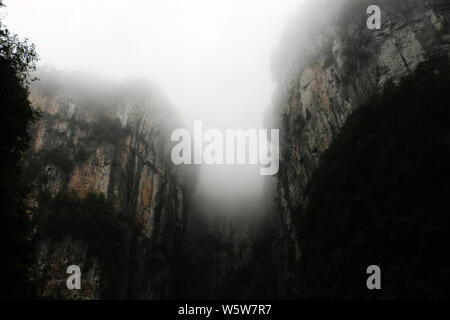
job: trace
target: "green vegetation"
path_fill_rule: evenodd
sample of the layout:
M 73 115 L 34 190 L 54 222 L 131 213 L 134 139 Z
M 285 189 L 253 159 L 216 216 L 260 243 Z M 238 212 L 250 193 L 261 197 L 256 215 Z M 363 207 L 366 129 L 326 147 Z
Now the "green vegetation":
M 82 162 L 86 161 L 89 157 L 89 155 L 85 148 L 82 146 L 80 146 L 77 150 L 75 154 L 75 161 L 78 162 Z
M 126 134 L 126 129 L 122 128 L 121 121 L 117 118 L 112 118 L 104 114 L 100 114 L 97 119 L 94 125 L 93 130 L 93 138 L 99 141 L 105 140 L 112 143 L 116 143 Z
M 175 293 L 176 299 L 202 299 L 207 295 L 212 294 L 212 289 L 214 281 L 214 270 L 211 266 L 216 263 L 219 255 L 224 255 L 232 249 L 224 245 L 217 236 L 210 232 L 202 219 L 193 214 L 190 217 L 191 221 L 189 222 L 192 226 L 192 230 L 184 237 L 182 247 L 177 256 L 176 265 L 180 267 L 175 268 Z
M 346 45 L 343 50 L 343 55 L 345 59 L 342 69 L 343 75 L 343 82 L 346 84 L 350 84 L 350 83 L 361 66 L 365 64 L 373 54 L 370 50 L 371 50 L 370 45 L 372 39 L 367 33 L 367 31 L 363 31 L 365 32 L 358 33 L 356 37 L 351 37 L 347 36 L 346 40 L 343 41 Z
M 303 209 L 298 210 L 297 218 L 302 256 L 299 268 L 301 298 L 448 298 L 450 294 L 450 257 L 447 252 L 450 241 L 450 209 L 448 201 L 450 197 L 450 106 L 450 64 L 447 58 L 436 58 L 421 64 L 413 75 L 407 77 L 397 86 L 392 85 L 382 93 L 372 97 L 348 119 L 340 134 L 321 158 L 319 168 L 315 171 L 307 189 L 308 205 Z M 371 264 L 379 265 L 382 273 L 382 290 L 369 291 L 366 287 L 366 268 Z
M 342 69 L 343 75 L 343 80 L 345 84 L 349 84 L 352 80 L 360 67 L 366 63 L 369 58 L 373 56 L 375 52 L 370 51 L 376 49 L 376 44 L 373 40 L 373 32 L 366 29 L 366 8 L 371 4 L 370 1 L 350 1 L 342 8 L 338 23 L 340 30 L 341 40 L 345 45 L 343 49 L 343 55 L 345 59 Z M 350 27 L 352 23 L 357 24 L 356 31 L 351 31 Z
M 270 221 L 258 222 L 262 227 L 259 231 L 252 234 L 250 252 L 251 256 L 248 261 L 242 262 L 237 251 L 236 244 L 232 239 L 236 237 L 230 234 L 228 239 L 219 232 L 215 232 L 209 225 L 203 207 L 191 209 L 185 235 L 179 252 L 176 256 L 174 266 L 175 283 L 173 299 L 186 299 L 190 300 L 203 299 L 269 299 L 275 296 L 274 284 L 276 280 L 270 249 L 274 239 Z M 240 242 L 241 250 L 244 250 L 249 243 Z M 242 224 L 249 222 L 242 220 Z
M 89 249 L 92 253 L 101 257 L 106 262 L 112 262 L 115 254 L 123 250 L 129 236 L 127 222 L 120 218 L 117 212 L 114 212 L 112 204 L 106 201 L 104 195 L 88 194 L 85 199 L 80 199 L 74 195 L 70 195 L 66 193 L 61 193 L 44 205 L 49 212 L 42 222 L 42 236 L 51 238 L 57 240 L 61 240 L 68 236 L 84 241 L 89 244 Z
M 323 68 L 326 68 L 331 67 L 335 60 L 333 52 L 333 48 L 334 40 L 333 38 L 328 38 L 324 44 L 319 54 L 321 56 L 324 58 L 323 63 Z
M 71 153 L 69 149 L 62 145 L 57 146 L 51 149 L 45 150 L 40 153 L 41 160 L 45 163 L 49 163 L 54 165 L 61 169 L 64 173 L 70 173 L 73 168 L 73 162 L 70 155 Z
M 114 297 L 115 286 L 120 274 L 124 274 L 126 266 L 126 258 L 130 251 L 132 231 L 136 226 L 130 221 L 115 211 L 111 203 L 106 200 L 103 194 L 98 195 L 91 193 L 84 199 L 79 198 L 74 194 L 60 193 L 53 199 L 43 192 L 40 197 L 42 220 L 40 224 L 40 237 L 60 241 L 68 237 L 85 242 L 89 250 L 88 254 L 99 259 L 103 273 L 103 298 L 109 298 Z
M 0 132 L 0 235 L 0 273 L 2 277 L 2 286 L 0 297 L 5 299 L 28 298 L 33 296 L 35 290 L 31 280 L 32 273 L 30 268 L 32 248 L 30 239 L 31 228 L 24 202 L 26 188 L 19 183 L 20 168 L 19 161 L 27 148 L 30 140 L 28 129 L 31 123 L 37 118 L 38 114 L 33 111 L 28 100 L 29 88 L 28 75 L 34 68 L 37 57 L 34 46 L 26 41 L 19 40 L 17 36 L 10 33 L 5 27 L 0 19 L 0 117 L 1 121 Z M 0 7 L 3 6 L 0 0 Z

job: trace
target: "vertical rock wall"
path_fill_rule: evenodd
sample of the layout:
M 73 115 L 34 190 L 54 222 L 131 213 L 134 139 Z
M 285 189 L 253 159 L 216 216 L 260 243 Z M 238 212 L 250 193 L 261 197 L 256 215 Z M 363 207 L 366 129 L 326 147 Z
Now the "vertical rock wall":
M 320 156 L 327 148 L 353 110 L 359 106 L 372 94 L 381 90 L 390 81 L 395 81 L 411 72 L 421 62 L 435 55 L 450 52 L 450 2 L 442 0 L 411 0 L 377 1 L 382 10 L 382 30 L 369 30 L 366 26 L 367 15 L 366 10 L 372 1 L 331 1 L 323 0 L 309 6 L 304 6 L 298 16 L 292 20 L 273 59 L 273 73 L 278 85 L 274 98 L 274 109 L 268 112 L 281 120 L 270 125 L 281 127 L 284 132 L 281 143 L 280 170 L 278 177 L 277 195 L 281 225 L 278 240 L 278 252 L 280 259 L 278 274 L 282 276 L 278 284 L 279 296 L 284 297 L 294 296 L 298 290 L 295 279 L 296 266 L 301 256 L 295 225 L 295 214 L 304 204 L 303 194 L 313 171 L 317 166 Z M 314 19 L 313 7 L 329 14 L 322 14 L 324 21 Z
M 40 293 L 42 297 L 72 299 L 124 298 L 157 299 L 169 297 L 173 283 L 172 271 L 174 258 L 177 254 L 186 218 L 186 200 L 190 191 L 188 175 L 173 166 L 170 160 L 170 133 L 172 127 L 179 125 L 170 105 L 158 91 L 140 83 L 111 83 L 83 76 L 79 81 L 58 74 L 44 73 L 32 89 L 31 99 L 36 108 L 42 110 L 42 119 L 35 125 L 32 146 L 25 158 L 25 177 L 33 188 L 29 199 L 34 206 L 33 218 L 37 225 L 36 231 L 38 240 L 36 266 L 40 283 Z M 47 217 L 56 213 L 46 209 L 46 203 L 63 193 L 82 201 L 91 194 L 103 195 L 106 202 L 112 206 L 115 212 L 127 225 L 124 255 L 109 263 L 120 265 L 120 269 L 106 266 L 85 241 L 69 234 L 61 239 L 41 232 Z M 72 264 L 80 266 L 82 273 L 82 290 L 68 290 L 66 286 L 66 268 Z

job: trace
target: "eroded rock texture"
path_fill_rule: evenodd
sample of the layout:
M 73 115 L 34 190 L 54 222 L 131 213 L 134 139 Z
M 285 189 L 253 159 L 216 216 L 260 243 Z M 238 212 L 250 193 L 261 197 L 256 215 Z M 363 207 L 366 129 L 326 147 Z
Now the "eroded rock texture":
M 366 26 L 367 15 L 366 10 L 372 1 L 328 1 L 324 0 L 304 7 L 300 15 L 291 21 L 273 61 L 273 72 L 278 84 L 278 89 L 274 96 L 274 115 L 281 115 L 280 123 L 271 123 L 275 127 L 280 126 L 284 130 L 278 180 L 277 194 L 282 225 L 278 238 L 278 253 L 280 257 L 278 265 L 278 289 L 280 297 L 292 297 L 298 293 L 295 271 L 301 256 L 295 224 L 295 213 L 308 200 L 303 197 L 305 189 L 313 171 L 318 165 L 319 157 L 327 148 L 353 110 L 357 108 L 373 93 L 380 90 L 390 81 L 395 81 L 408 74 L 421 62 L 437 54 L 450 53 L 450 2 L 443 0 L 411 0 L 377 1 L 382 10 L 382 30 L 369 30 Z M 322 12 L 329 12 L 329 17 L 322 13 L 320 21 L 312 12 L 313 8 Z
M 41 297 L 75 299 L 119 298 L 160 299 L 170 297 L 173 281 L 172 272 L 174 258 L 177 254 L 186 218 L 186 199 L 189 193 L 188 176 L 173 166 L 170 160 L 170 130 L 179 123 L 169 104 L 157 90 L 140 82 L 122 83 L 112 83 L 83 76 L 79 79 L 45 71 L 40 76 L 41 80 L 34 85 L 30 98 L 36 108 L 42 110 L 42 119 L 35 125 L 32 146 L 25 159 L 25 176 L 33 190 L 30 196 L 38 241 L 35 264 L 39 274 Z M 81 233 L 68 227 L 69 233 L 57 236 L 43 232 L 48 217 L 59 213 L 52 201 L 62 193 L 80 203 L 91 195 L 102 195 L 99 203 L 107 203 L 121 220 L 120 233 L 126 235 L 120 244 L 122 251 L 114 251 L 112 238 L 111 245 L 112 259 L 106 260 L 98 255 L 90 242 L 102 239 L 108 248 L 108 239 L 103 239 L 102 231 L 91 237 L 79 237 Z M 66 268 L 72 264 L 80 266 L 82 273 L 82 290 L 68 290 L 66 286 Z M 98 230 L 102 230 L 102 226 L 93 226 Z

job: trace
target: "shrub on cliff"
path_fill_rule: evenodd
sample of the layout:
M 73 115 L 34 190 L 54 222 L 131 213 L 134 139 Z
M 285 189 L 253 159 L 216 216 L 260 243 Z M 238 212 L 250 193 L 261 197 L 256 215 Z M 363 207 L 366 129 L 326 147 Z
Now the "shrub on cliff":
M 93 128 L 93 138 L 99 141 L 106 141 L 112 143 L 117 143 L 120 139 L 126 135 L 126 129 L 122 128 L 121 121 L 117 118 L 112 118 L 104 114 L 100 114 L 96 120 L 95 124 Z
M 61 241 L 68 237 L 82 241 L 88 245 L 88 256 L 98 258 L 102 272 L 102 298 L 106 299 L 116 297 L 120 286 L 120 280 L 126 277 L 127 259 L 134 244 L 131 233 L 137 234 L 140 232 L 135 223 L 124 217 L 114 210 L 112 203 L 106 200 L 103 194 L 98 195 L 90 192 L 83 200 L 76 195 L 63 192 L 52 198 L 44 194 L 40 198 L 41 213 L 40 230 L 40 237 L 50 239 L 54 241 Z
M 111 203 L 106 200 L 103 194 L 98 195 L 90 193 L 83 199 L 79 198 L 75 195 L 71 195 L 67 193 L 60 193 L 53 199 L 44 204 L 47 212 L 41 225 L 42 237 L 50 237 L 56 240 L 62 240 L 68 236 L 84 241 L 89 245 L 89 249 L 94 254 L 98 256 L 106 263 L 114 263 L 114 259 L 117 258 L 116 253 L 122 251 L 126 245 L 129 235 L 127 222 L 118 215 L 115 211 Z
M 63 145 L 58 146 L 51 149 L 45 150 L 40 153 L 42 164 L 52 164 L 59 168 L 64 172 L 68 174 L 72 171 L 73 167 L 73 161 L 70 155 L 71 153 L 69 149 Z

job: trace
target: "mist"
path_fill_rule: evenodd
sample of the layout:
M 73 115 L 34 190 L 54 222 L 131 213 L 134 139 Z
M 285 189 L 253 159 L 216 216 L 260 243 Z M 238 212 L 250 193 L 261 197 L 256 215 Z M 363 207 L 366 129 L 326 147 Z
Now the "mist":
M 90 73 L 115 80 L 130 78 L 145 78 L 161 89 L 179 114 L 186 128 L 191 129 L 193 121 L 201 120 L 205 128 L 263 128 L 263 112 L 270 105 L 274 88 L 270 67 L 273 49 L 277 46 L 287 20 L 293 16 L 302 0 L 272 0 L 268 1 L 246 0 L 211 1 L 207 0 L 178 1 L 174 0 L 157 1 L 79 0 L 66 1 L 46 0 L 41 1 L 23 0 L 5 1 L 7 13 L 2 13 L 10 30 L 27 38 L 35 44 L 40 58 L 40 65 L 50 65 L 58 71 Z M 246 202 L 252 199 L 257 202 L 262 195 L 264 178 L 260 176 L 258 166 L 228 166 L 203 166 L 200 172 L 196 194 L 197 198 L 209 199 L 219 207 L 232 207 L 229 201 Z
M 272 308 L 272 300 L 357 299 L 438 299 L 450 296 L 448 255 L 449 211 L 445 209 L 449 195 L 450 132 L 448 128 L 450 83 L 450 7 L 443 0 L 253 0 L 0 0 L 0 98 L 4 120 L 1 144 L 5 170 L 0 171 L 2 196 L 0 271 L 6 278 L 1 295 L 9 299 L 118 299 L 173 300 L 179 316 L 219 315 L 221 310 L 193 305 L 189 301 L 269 301 L 258 304 L 222 305 L 223 314 L 266 314 L 260 306 Z

